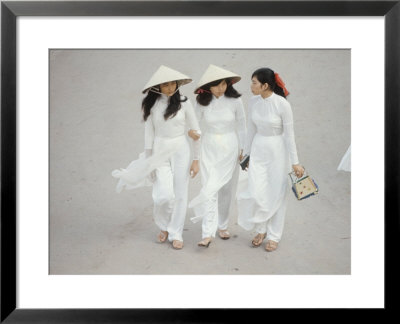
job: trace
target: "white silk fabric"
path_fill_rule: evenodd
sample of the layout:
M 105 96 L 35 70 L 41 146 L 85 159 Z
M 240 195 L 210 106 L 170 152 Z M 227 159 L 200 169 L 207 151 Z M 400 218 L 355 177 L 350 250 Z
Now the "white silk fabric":
M 182 102 L 182 107 L 174 117 L 165 120 L 164 113 L 168 105 L 168 97 L 162 94 L 155 103 L 145 123 L 145 152 L 139 153 L 139 158 L 129 163 L 127 167 L 114 170 L 112 176 L 119 179 L 116 189 L 117 193 L 125 189 L 130 190 L 145 186 L 151 186 L 154 181 L 149 180 L 149 175 L 173 156 L 178 149 L 182 148 L 182 136 L 186 138 L 186 132 L 188 128 L 200 131 L 199 125 L 192 105 L 189 100 Z M 198 156 L 200 142 L 193 144 L 194 152 L 194 157 Z M 159 145 L 155 149 L 154 144 L 157 138 L 162 141 L 163 145 Z
M 250 153 L 250 159 L 248 171 L 248 183 L 244 190 L 238 193 L 237 199 L 238 207 L 238 224 L 246 230 L 257 228 L 266 228 L 268 238 L 278 242 L 282 235 L 289 183 L 288 172 L 290 172 L 290 164 L 299 164 L 294 136 L 292 111 L 289 103 L 281 96 L 273 94 L 265 99 L 260 96 L 256 96 L 251 99 L 248 116 L 248 129 L 245 152 Z
M 145 124 L 145 152 L 141 153 L 138 159 L 131 162 L 126 169 L 113 170 L 112 175 L 119 179 L 117 186 L 117 192 L 127 189 L 132 189 L 147 185 L 153 185 L 152 196 L 154 203 L 154 220 L 161 230 L 168 231 L 168 240 L 183 240 L 182 233 L 187 207 L 187 198 L 190 163 L 190 146 L 187 134 L 189 128 L 201 132 L 190 100 L 183 102 L 181 108 L 174 117 L 165 120 L 164 114 L 168 104 L 168 99 L 165 95 L 161 95 L 153 106 Z M 198 151 L 199 143 L 193 146 Z M 199 154 L 195 152 L 195 156 Z
M 239 150 L 243 149 L 245 138 L 246 129 L 244 109 L 241 98 L 231 98 L 223 96 L 219 98 L 214 97 L 208 106 L 196 105 L 195 110 L 202 129 L 202 136 L 200 160 L 200 167 L 202 186 L 200 193 L 189 203 L 189 208 L 193 208 L 195 216 L 190 219 L 195 223 L 203 218 L 203 237 L 207 237 L 214 236 L 218 225 L 220 229 L 226 229 L 229 213 L 236 189 L 238 174 L 238 162 Z
M 351 145 L 350 145 L 341 160 L 338 167 L 338 170 L 341 170 L 351 172 Z

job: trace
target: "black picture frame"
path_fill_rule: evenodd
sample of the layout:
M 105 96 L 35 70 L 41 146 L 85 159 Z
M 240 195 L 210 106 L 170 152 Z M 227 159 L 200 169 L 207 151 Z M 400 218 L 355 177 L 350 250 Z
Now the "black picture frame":
M 399 281 L 398 268 L 389 263 L 398 258 L 399 237 L 400 175 L 398 170 L 400 151 L 399 139 L 400 113 L 400 0 L 395 1 L 146 1 L 126 1 L 122 2 L 102 1 L 79 2 L 57 1 L 2 1 L 1 6 L 1 314 L 0 322 L 9 323 L 87 323 L 92 322 L 119 323 L 170 322 L 176 323 L 225 322 L 236 322 L 243 313 L 251 318 L 274 316 L 276 310 L 260 309 L 214 309 L 210 314 L 210 310 L 192 309 L 24 309 L 16 308 L 17 295 L 16 290 L 16 202 L 17 183 L 16 166 L 17 161 L 16 96 L 16 43 L 17 39 L 16 20 L 18 16 L 384 16 L 385 22 L 385 158 L 385 198 L 384 202 L 385 226 L 385 304 L 384 310 L 376 309 L 380 317 L 396 310 L 396 295 Z M 322 320 L 320 316 L 312 315 L 317 319 Z

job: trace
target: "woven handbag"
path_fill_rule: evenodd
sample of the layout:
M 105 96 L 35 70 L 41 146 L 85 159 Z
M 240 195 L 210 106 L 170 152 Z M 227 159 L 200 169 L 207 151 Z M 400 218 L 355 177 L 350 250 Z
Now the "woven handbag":
M 296 177 L 294 171 L 290 173 L 289 174 L 290 178 L 292 182 L 292 189 L 297 199 L 300 200 L 310 197 L 317 194 L 319 190 L 318 186 L 312 177 L 307 174 L 308 175 L 303 175 L 303 177 L 299 178 Z

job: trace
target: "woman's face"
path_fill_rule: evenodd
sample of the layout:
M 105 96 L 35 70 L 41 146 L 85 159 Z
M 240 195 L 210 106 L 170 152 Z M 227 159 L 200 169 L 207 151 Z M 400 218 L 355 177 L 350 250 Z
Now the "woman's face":
M 218 98 L 218 97 L 223 96 L 227 88 L 227 84 L 225 80 L 222 80 L 218 85 L 211 87 L 210 88 L 211 93 Z
M 170 81 L 172 82 L 168 82 L 161 84 L 160 85 L 160 92 L 168 96 L 168 97 L 172 96 L 175 92 L 177 86 L 176 81 Z
M 259 95 L 268 88 L 268 84 L 264 84 L 260 83 L 258 79 L 254 76 L 251 81 L 251 90 L 254 95 Z

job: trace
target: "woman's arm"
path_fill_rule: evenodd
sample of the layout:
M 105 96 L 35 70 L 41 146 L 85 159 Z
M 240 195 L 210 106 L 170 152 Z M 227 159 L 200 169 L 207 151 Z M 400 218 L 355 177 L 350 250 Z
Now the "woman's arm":
M 285 102 L 282 102 L 281 109 L 281 115 L 283 126 L 284 135 L 286 143 L 287 150 L 289 153 L 290 160 L 292 165 L 300 164 L 298 159 L 296 146 L 295 139 L 293 123 L 293 116 L 291 106 L 289 102 L 285 100 Z
M 299 163 L 296 146 L 294 130 L 293 115 L 290 103 L 286 100 L 282 103 L 281 115 L 283 126 L 284 136 L 288 153 L 289 153 L 290 161 L 297 177 L 302 177 L 304 173 L 304 169 Z
M 235 114 L 236 120 L 236 128 L 238 133 L 239 141 L 240 156 L 239 158 L 241 161 L 241 157 L 242 159 L 246 140 L 246 121 L 244 108 L 243 103 L 241 98 L 238 98 L 236 108 Z
M 153 123 L 152 119 L 152 115 L 150 114 L 145 122 L 145 154 L 146 158 L 152 155 L 152 152 L 154 141 L 155 132 Z
M 252 118 L 252 107 L 257 97 L 254 97 L 250 99 L 249 104 L 247 119 L 247 133 L 245 143 L 244 151 L 244 155 L 248 155 L 250 154 L 252 142 L 257 130 L 256 126 L 253 121 Z
M 195 131 L 196 133 L 200 135 L 201 133 L 198 121 L 192 105 L 190 101 L 189 100 L 185 102 L 185 116 L 187 124 L 189 129 Z M 200 144 L 200 139 L 196 140 L 193 140 L 193 159 L 195 160 L 199 160 Z
M 198 123 L 200 126 L 203 116 L 203 109 L 196 103 L 194 108 L 195 114 L 197 118 Z M 201 135 L 198 131 L 193 129 L 189 129 L 188 134 L 194 141 L 196 141 L 200 139 Z

